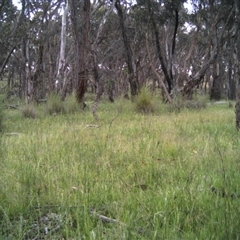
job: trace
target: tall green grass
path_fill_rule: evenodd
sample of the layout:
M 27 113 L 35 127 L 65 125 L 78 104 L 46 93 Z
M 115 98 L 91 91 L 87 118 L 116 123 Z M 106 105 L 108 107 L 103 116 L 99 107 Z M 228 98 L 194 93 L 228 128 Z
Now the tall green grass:
M 3 121 L 4 123 L 4 111 L 3 113 L 4 108 L 3 103 L 4 103 L 4 99 L 0 94 L 0 135 L 3 133 L 4 125 Z
M 4 104 L 3 106 L 4 102 L 4 97 L 0 95 L 0 165 L 1 167 L 1 163 L 3 160 L 4 155 L 3 152 L 3 148 L 2 135 L 4 131 Z
M 168 112 L 166 107 L 160 103 L 153 114 L 149 115 L 134 112 L 135 104 L 123 99 L 113 104 L 104 103 L 99 105 L 100 122 L 95 123 L 90 110 L 76 114 L 49 116 L 39 119 L 23 119 L 18 111 L 6 111 L 6 130 L 20 133 L 13 136 L 3 135 L 6 156 L 0 180 L 0 213 L 2 230 L 0 236 L 4 239 L 32 239 L 37 236 L 44 235 L 45 239 L 205 239 L 238 239 L 240 235 L 239 226 L 240 176 L 239 149 L 240 141 L 234 125 L 234 112 L 226 106 L 209 106 L 205 109 L 193 110 L 184 109 L 180 113 Z M 114 223 L 104 222 L 93 212 L 118 221 Z M 46 225 L 49 230 L 48 234 L 43 235 Z M 49 231 L 58 225 L 56 231 Z M 41 221 L 44 217 L 49 220 Z

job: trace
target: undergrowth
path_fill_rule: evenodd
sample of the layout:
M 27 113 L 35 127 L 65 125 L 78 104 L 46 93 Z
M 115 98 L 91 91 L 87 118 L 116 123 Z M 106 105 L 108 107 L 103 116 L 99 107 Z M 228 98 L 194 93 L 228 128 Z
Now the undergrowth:
M 150 91 L 146 88 L 142 88 L 139 94 L 135 97 L 134 102 L 135 100 L 135 105 L 136 111 L 140 113 L 147 114 L 154 113 L 155 109 L 152 93 L 151 95 Z
M 61 99 L 60 95 L 56 94 L 50 94 L 48 97 L 46 105 L 46 112 L 50 115 L 54 115 L 64 113 L 64 103 Z
M 20 110 L 23 117 L 28 118 L 36 118 L 37 116 L 36 108 L 35 108 L 34 104 L 25 104 L 27 105 L 23 105 Z

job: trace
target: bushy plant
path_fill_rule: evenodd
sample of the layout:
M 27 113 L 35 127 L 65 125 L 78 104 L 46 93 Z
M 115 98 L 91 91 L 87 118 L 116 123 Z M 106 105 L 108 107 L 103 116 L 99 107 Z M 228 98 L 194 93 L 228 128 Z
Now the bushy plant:
M 78 112 L 80 109 L 81 108 L 79 103 L 78 103 L 76 98 L 75 95 L 76 94 L 72 94 L 68 96 L 64 102 L 64 111 L 69 114 Z
M 139 94 L 135 99 L 135 107 L 136 111 L 141 113 L 146 114 L 153 113 L 155 110 L 153 99 L 151 94 L 147 88 L 142 88 Z
M 35 107 L 33 104 L 26 104 L 28 105 L 24 105 L 20 110 L 21 113 L 23 117 L 28 118 L 36 118 L 37 114 Z
M 62 101 L 60 96 L 57 94 L 50 94 L 48 97 L 47 103 L 46 106 L 46 112 L 51 115 L 55 114 L 59 114 L 64 113 L 64 105 L 63 101 Z

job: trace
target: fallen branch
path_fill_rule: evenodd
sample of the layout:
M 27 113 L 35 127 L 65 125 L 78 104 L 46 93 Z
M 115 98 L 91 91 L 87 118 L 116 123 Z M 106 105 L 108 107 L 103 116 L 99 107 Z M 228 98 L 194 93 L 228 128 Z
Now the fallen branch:
M 115 219 L 110 218 L 103 215 L 99 214 L 94 211 L 90 211 L 90 213 L 94 216 L 98 218 L 104 222 L 109 223 L 116 223 L 122 225 L 126 225 L 126 224 Z
M 47 102 L 47 99 L 37 99 L 36 102 L 39 103 Z
M 21 134 L 22 133 L 12 132 L 10 133 L 5 133 L 6 136 L 17 136 Z
M 103 124 L 102 125 L 98 125 L 88 124 L 88 126 L 87 124 L 85 128 L 91 127 L 94 128 L 100 128 Z

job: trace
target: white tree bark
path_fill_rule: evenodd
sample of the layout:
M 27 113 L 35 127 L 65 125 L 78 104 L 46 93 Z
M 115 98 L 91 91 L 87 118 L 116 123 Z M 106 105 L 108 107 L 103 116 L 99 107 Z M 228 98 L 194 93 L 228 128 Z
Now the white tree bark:
M 65 71 L 66 62 L 65 57 L 66 39 L 66 24 L 68 9 L 68 1 L 66 6 L 64 3 L 62 6 L 62 20 L 61 37 L 61 43 L 60 50 L 58 67 L 57 74 L 57 80 L 59 81 L 58 84 L 59 84 L 61 89 L 65 86 L 66 82 L 65 73 L 64 69 Z

